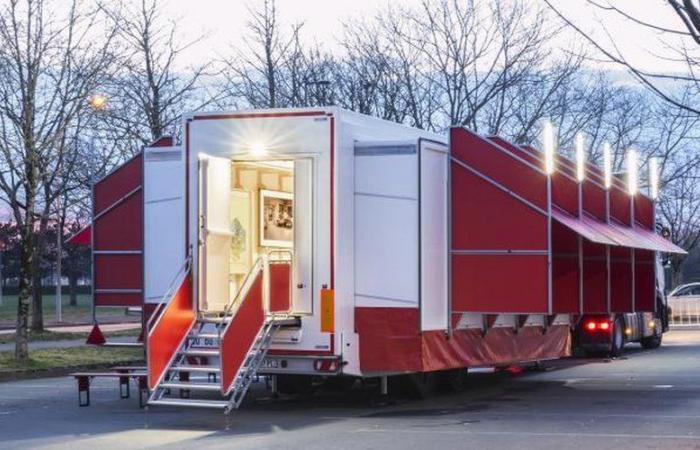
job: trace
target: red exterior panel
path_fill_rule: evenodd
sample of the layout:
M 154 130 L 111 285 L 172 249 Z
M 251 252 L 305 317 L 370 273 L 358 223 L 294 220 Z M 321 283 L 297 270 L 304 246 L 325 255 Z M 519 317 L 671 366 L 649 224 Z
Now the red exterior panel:
M 453 163 L 451 171 L 452 195 L 452 245 L 454 250 L 542 250 L 547 248 L 546 216 L 474 174 Z
M 527 165 L 511 156 L 510 152 L 504 150 L 475 134 L 462 128 L 452 128 L 450 136 L 450 144 L 452 156 L 473 169 L 519 195 L 525 199 L 543 209 L 547 208 L 546 177 L 542 172 Z
M 274 263 L 269 266 L 270 284 L 269 294 L 270 300 L 269 310 L 272 312 L 287 312 L 291 310 L 290 300 L 291 298 L 290 286 L 291 274 L 291 265 L 287 263 Z
M 557 172 L 551 175 L 552 193 L 552 204 L 573 215 L 578 215 L 579 211 L 578 198 L 578 183 L 562 173 Z
M 452 158 L 451 177 L 452 311 L 496 313 L 548 313 L 548 268 L 546 252 L 548 248 L 547 189 L 546 175 L 537 167 L 529 164 L 526 155 L 521 159 L 522 151 L 507 144 L 502 147 L 461 128 L 452 128 L 450 138 Z
M 493 142 L 503 148 L 509 150 L 513 154 L 525 160 L 531 164 L 544 170 L 542 159 L 541 159 L 539 154 L 533 153 L 525 149 L 519 147 L 497 136 L 493 136 L 488 138 L 489 141 Z
M 454 312 L 520 313 L 547 313 L 548 309 L 547 294 L 547 255 L 525 255 L 513 254 L 491 255 L 476 254 L 472 255 L 452 255 L 452 308 Z
M 142 192 L 138 191 L 129 196 L 128 198 L 98 217 L 94 235 L 94 245 L 97 250 L 141 250 L 143 247 L 143 224 L 140 219 L 143 205 Z
M 139 306 L 143 304 L 143 216 L 142 177 L 142 155 L 139 154 L 97 182 L 93 190 L 94 219 L 91 227 L 92 235 L 94 275 L 94 306 Z
M 613 186 L 609 191 L 610 215 L 624 225 L 631 225 L 631 202 L 629 194 L 622 189 Z
M 429 331 L 421 333 L 417 330 L 418 310 L 414 308 L 384 308 L 356 307 L 355 312 L 355 323 L 359 337 L 361 370 L 365 372 L 408 372 L 441 370 L 462 367 L 505 365 L 525 361 L 558 358 L 570 355 L 570 334 L 568 326 L 553 326 L 545 332 L 540 328 L 530 327 L 521 329 L 518 333 L 509 328 L 492 328 L 484 335 L 478 330 L 454 330 L 450 337 L 441 331 Z
M 582 196 L 583 210 L 587 212 L 594 217 L 600 220 L 604 221 L 607 219 L 606 210 L 606 200 L 607 194 L 604 188 L 597 184 L 589 180 L 583 181 L 582 190 Z
M 127 255 L 123 254 L 109 255 L 101 255 L 99 254 L 94 256 L 95 270 L 95 280 L 96 290 L 107 289 L 127 289 L 131 290 L 138 289 L 140 290 L 143 283 L 142 277 L 142 273 L 140 265 L 141 255 Z
M 621 313 L 634 311 L 633 307 L 632 272 L 632 250 L 625 247 L 613 247 L 610 252 L 611 256 L 610 266 L 611 268 L 611 279 L 610 284 L 611 294 L 611 312 L 616 312 Z
M 635 221 L 644 227 L 650 230 L 654 230 L 654 206 L 652 200 L 638 194 L 634 199 L 634 215 Z
M 142 154 L 138 154 L 98 181 L 94 184 L 94 210 L 96 215 L 103 211 L 135 189 L 141 186 L 142 174 Z
M 634 278 L 635 294 L 634 298 L 635 304 L 635 311 L 642 312 L 652 312 L 656 310 L 656 296 L 655 255 L 652 251 L 635 250 L 635 274 Z
M 598 313 L 607 313 L 608 284 L 607 269 L 606 247 L 602 245 L 594 244 L 584 240 L 583 245 L 583 312 L 587 314 Z
M 192 303 L 192 283 L 191 274 L 188 272 L 169 303 L 148 334 L 147 341 L 148 378 L 149 388 L 154 389 L 180 344 L 193 325 L 196 319 Z
M 555 221 L 552 225 L 552 275 L 553 313 L 579 313 L 579 268 L 578 247 L 579 235 Z
M 221 384 L 222 394 L 226 395 L 232 387 L 233 382 L 247 355 L 263 325 L 265 317 L 263 306 L 263 275 L 259 272 L 248 294 L 235 313 L 222 336 L 220 345 L 222 358 L 221 359 Z

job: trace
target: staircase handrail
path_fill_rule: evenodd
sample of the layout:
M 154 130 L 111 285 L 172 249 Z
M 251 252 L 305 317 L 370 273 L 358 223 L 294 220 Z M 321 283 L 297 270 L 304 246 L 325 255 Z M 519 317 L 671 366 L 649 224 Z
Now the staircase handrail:
M 164 310 L 169 305 L 173 298 L 175 290 L 182 284 L 182 282 L 188 273 L 192 262 L 191 254 L 190 252 L 181 266 L 163 295 L 157 309 Z M 149 336 L 155 328 L 164 314 L 155 314 L 155 310 L 154 313 L 149 319 L 146 325 L 146 329 Z
M 265 256 L 259 256 L 251 268 L 246 275 L 241 285 L 233 299 L 227 303 L 224 309 L 222 317 L 225 318 L 230 316 L 233 308 L 236 305 L 249 293 L 255 279 L 260 271 L 264 269 L 265 261 Z M 216 326 L 220 338 L 229 323 L 224 320 Z

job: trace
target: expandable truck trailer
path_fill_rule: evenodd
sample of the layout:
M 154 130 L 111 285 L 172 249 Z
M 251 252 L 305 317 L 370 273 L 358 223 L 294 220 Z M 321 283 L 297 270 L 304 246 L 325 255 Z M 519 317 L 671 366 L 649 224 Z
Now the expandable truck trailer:
M 411 373 L 445 373 L 459 376 L 467 367 L 500 366 L 565 357 L 571 354 L 572 337 L 587 347 L 623 345 L 624 341 L 643 340 L 649 347 L 660 341 L 664 303 L 656 291 L 657 252 L 684 252 L 655 233 L 654 201 L 639 193 L 631 195 L 617 177 L 606 187 L 603 172 L 588 163 L 583 181 L 577 181 L 574 163 L 557 156 L 554 171 L 548 175 L 540 151 L 454 127 L 446 137 L 332 107 L 189 115 L 186 119 L 181 147 L 163 139 L 95 185 L 92 241 L 95 261 L 95 300 L 97 305 L 142 304 L 147 318 L 146 344 L 150 403 L 221 408 L 227 411 L 237 408 L 256 374 L 273 375 L 278 387 L 304 376 L 380 377 L 384 388 L 388 376 Z M 171 394 L 179 391 L 191 393 L 187 399 Z

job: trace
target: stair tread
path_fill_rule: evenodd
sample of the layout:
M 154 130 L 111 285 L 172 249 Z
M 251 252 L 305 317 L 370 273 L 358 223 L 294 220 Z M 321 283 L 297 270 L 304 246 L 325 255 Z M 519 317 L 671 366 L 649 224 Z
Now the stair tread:
M 183 365 L 181 366 L 171 367 L 170 370 L 179 371 L 201 372 L 205 372 L 210 373 L 220 372 L 220 366 L 196 365 Z
M 205 349 L 189 348 L 180 353 L 183 353 L 187 355 L 198 356 L 219 356 L 219 350 L 217 349 Z
M 165 398 L 148 402 L 149 405 L 157 405 L 180 406 L 192 407 L 213 408 L 218 408 L 222 409 L 227 407 L 229 401 L 221 400 L 208 400 L 196 399 Z
M 200 323 L 220 323 L 229 321 L 231 318 L 231 316 L 228 316 L 224 317 L 201 317 L 196 320 Z
M 222 388 L 219 383 L 190 382 L 181 381 L 175 382 L 165 382 L 161 383 L 160 387 L 165 388 L 178 389 L 201 390 L 205 390 L 218 391 Z
M 197 334 L 191 334 L 187 337 L 194 338 L 213 339 L 218 339 L 219 337 L 218 333 L 201 333 Z

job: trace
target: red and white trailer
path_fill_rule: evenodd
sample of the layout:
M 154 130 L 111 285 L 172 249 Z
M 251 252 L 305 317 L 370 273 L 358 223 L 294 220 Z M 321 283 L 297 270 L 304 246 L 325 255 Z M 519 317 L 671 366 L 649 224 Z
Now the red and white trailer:
M 646 313 L 651 319 L 656 311 L 656 252 L 683 252 L 655 233 L 654 201 L 640 194 L 631 195 L 617 178 L 606 188 L 603 172 L 587 164 L 585 180 L 577 181 L 574 164 L 559 156 L 552 174 L 547 173 L 541 152 L 494 137 L 486 138 L 459 127 L 451 129 L 449 138 L 333 107 L 190 115 L 185 122 L 182 147 L 148 148 L 143 153 L 143 301 L 157 309 L 148 322 L 147 355 L 150 403 L 236 409 L 256 374 L 274 375 L 279 386 L 311 376 L 379 377 L 384 388 L 388 376 L 412 373 L 445 373 L 457 376 L 468 367 L 500 366 L 569 356 L 581 323 L 610 321 L 631 339 L 628 323 L 617 324 L 617 314 Z M 658 332 L 643 319 L 639 328 L 642 337 Z M 187 399 L 172 395 L 178 391 L 192 393 Z

